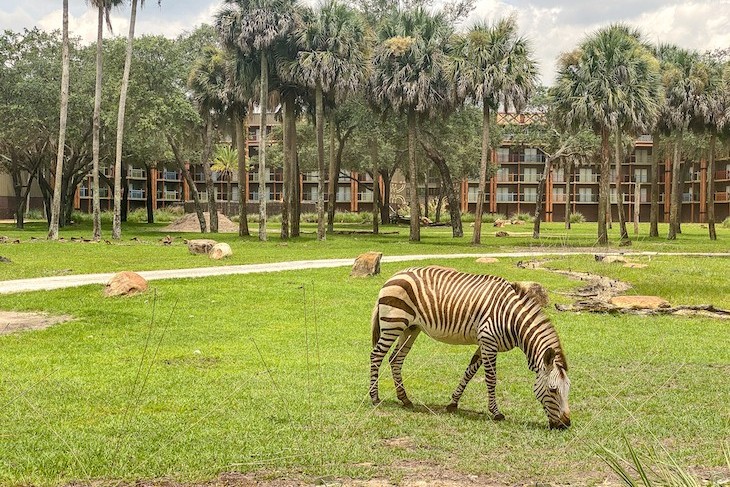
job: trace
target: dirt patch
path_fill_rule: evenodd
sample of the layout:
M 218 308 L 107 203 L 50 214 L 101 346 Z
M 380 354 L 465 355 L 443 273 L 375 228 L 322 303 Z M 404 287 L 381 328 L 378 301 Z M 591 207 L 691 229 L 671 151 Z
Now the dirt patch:
M 163 232 L 200 232 L 200 224 L 196 213 L 188 213 L 160 230 Z M 238 224 L 232 221 L 222 213 L 218 213 L 218 229 L 220 233 L 234 233 L 238 232 Z M 209 229 L 210 223 L 209 213 L 205 212 L 204 215 L 206 221 L 206 225 Z
M 0 311 L 0 335 L 13 333 L 19 331 L 38 330 L 47 328 L 56 324 L 72 320 L 73 318 L 67 315 L 59 315 L 53 316 L 42 313 L 22 312 Z

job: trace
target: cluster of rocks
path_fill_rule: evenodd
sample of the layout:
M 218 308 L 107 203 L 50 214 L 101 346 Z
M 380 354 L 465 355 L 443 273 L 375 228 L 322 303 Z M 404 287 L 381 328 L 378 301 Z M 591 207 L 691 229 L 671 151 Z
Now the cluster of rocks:
M 623 267 L 632 268 L 644 268 L 648 267 L 648 264 L 637 263 L 628 261 L 623 255 L 617 254 L 597 254 L 593 256 L 597 262 L 601 262 L 607 264 L 622 263 Z
M 500 228 L 506 226 L 507 224 L 514 225 L 525 225 L 525 221 L 517 219 L 498 219 L 494 221 L 493 226 L 496 227 Z
M 191 254 L 207 254 L 212 260 L 219 260 L 233 255 L 230 245 L 226 243 L 219 243 L 211 239 L 194 239 L 185 241 Z

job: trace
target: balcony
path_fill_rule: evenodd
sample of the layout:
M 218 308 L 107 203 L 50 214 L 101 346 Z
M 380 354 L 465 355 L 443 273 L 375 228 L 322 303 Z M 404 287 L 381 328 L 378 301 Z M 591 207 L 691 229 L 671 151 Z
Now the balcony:
M 584 174 L 580 175 L 580 174 L 575 178 L 575 182 L 580 183 L 594 183 L 598 182 L 599 178 L 599 174 Z
M 517 154 L 510 154 L 507 156 L 502 155 L 497 157 L 497 163 L 545 163 L 545 155 L 540 153 L 535 155 Z
M 682 202 L 697 202 L 699 201 L 693 193 L 683 193 L 682 196 Z
M 576 200 L 574 200 L 578 203 L 597 203 L 598 201 L 598 195 L 596 194 L 578 194 Z
M 726 202 L 730 201 L 730 192 L 716 192 L 714 198 L 715 202 Z
M 716 171 L 715 176 L 715 180 L 730 180 L 730 171 L 726 170 L 727 171 Z
M 370 203 L 373 202 L 373 193 L 369 191 L 367 192 L 359 192 L 358 195 L 358 202 Z
M 139 189 L 131 189 L 130 188 L 128 198 L 134 200 L 144 200 L 145 198 L 145 190 Z
M 524 194 L 520 199 L 521 202 L 528 203 L 536 203 L 537 201 L 537 195 L 535 194 Z
M 171 181 L 178 181 L 180 180 L 180 176 L 179 172 L 173 171 L 169 171 L 165 170 L 160 173 L 161 174 L 161 178 L 162 180 Z
M 180 199 L 179 192 L 175 191 L 170 191 L 166 190 L 161 192 L 161 199 L 167 201 L 176 200 Z
M 564 193 L 561 193 L 557 194 L 553 194 L 552 201 L 556 203 L 565 203 L 566 201 L 566 194 Z
M 518 200 L 518 193 L 498 193 L 496 196 L 496 200 L 498 203 L 502 203 L 517 202 Z
M 516 182 L 518 178 L 518 175 L 513 173 L 502 173 L 498 172 L 496 175 L 496 180 L 499 182 Z
M 146 179 L 146 170 L 138 168 L 131 168 L 128 172 L 128 178 L 133 179 Z
M 520 174 L 518 179 L 520 182 L 529 183 L 539 183 L 542 177 L 542 174 L 522 174 L 521 176 Z

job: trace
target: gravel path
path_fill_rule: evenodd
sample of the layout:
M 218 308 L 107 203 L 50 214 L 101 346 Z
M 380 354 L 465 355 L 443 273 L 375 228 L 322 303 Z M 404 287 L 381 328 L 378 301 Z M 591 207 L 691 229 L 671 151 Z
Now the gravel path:
M 224 266 L 148 271 L 138 271 L 140 275 L 149 281 L 163 279 L 194 278 L 225 275 L 244 274 L 351 266 L 355 260 L 351 258 L 346 259 L 331 259 L 292 261 L 286 262 Z M 0 281 L 0 295 L 42 290 L 51 290 L 95 284 L 106 284 L 115 273 L 101 273 L 97 274 L 72 275 Z M 445 259 L 456 259 L 485 257 L 506 258 L 528 258 L 577 255 L 591 255 L 605 252 L 597 251 L 565 252 L 533 251 L 498 253 L 472 253 L 388 256 L 382 258 L 382 263 L 409 262 L 428 260 L 440 262 Z M 642 252 L 627 252 L 620 254 L 626 256 L 654 256 L 659 255 L 717 257 L 730 257 L 730 253 L 686 253 Z

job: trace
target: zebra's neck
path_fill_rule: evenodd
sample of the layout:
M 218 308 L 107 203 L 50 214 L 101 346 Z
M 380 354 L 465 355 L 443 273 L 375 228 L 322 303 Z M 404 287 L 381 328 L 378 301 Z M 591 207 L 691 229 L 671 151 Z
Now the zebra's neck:
M 524 352 L 527 358 L 529 368 L 534 372 L 538 372 L 544 353 L 548 348 L 552 348 L 556 354 L 556 362 L 567 369 L 567 362 L 563 353 L 560 341 L 556 331 L 551 321 L 542 311 L 540 306 L 525 298 L 524 303 L 524 312 L 517 317 L 516 330 L 519 348 Z

